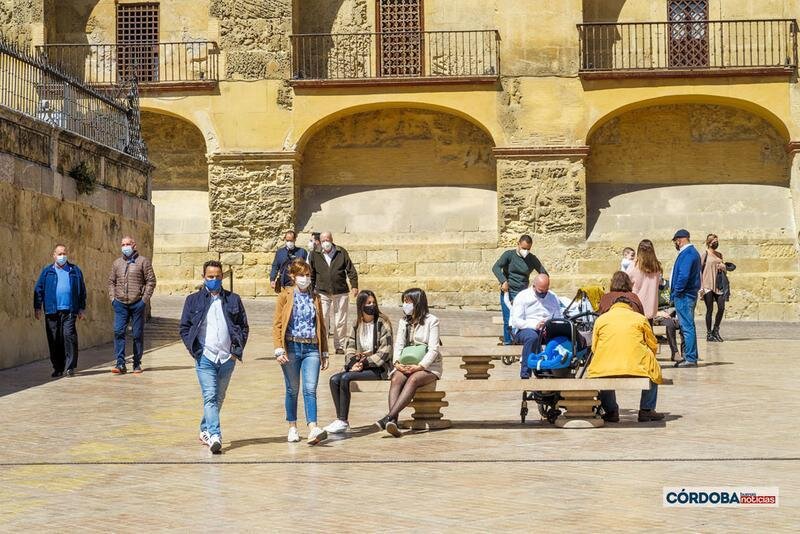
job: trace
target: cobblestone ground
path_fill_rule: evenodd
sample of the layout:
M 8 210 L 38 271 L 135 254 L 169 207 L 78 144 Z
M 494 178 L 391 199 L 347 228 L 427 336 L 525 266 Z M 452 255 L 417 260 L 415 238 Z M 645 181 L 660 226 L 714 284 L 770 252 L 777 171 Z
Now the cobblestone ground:
M 245 301 L 254 328 L 244 363 L 234 373 L 223 413 L 224 455 L 212 456 L 196 441 L 201 399 L 192 361 L 176 338 L 176 321 L 181 299 L 161 298 L 155 300 L 143 375 L 112 376 L 110 346 L 82 351 L 78 376 L 51 381 L 46 361 L 0 372 L 0 409 L 5 447 L 0 457 L 0 531 L 139 531 L 166 530 L 293 531 L 434 531 L 557 528 L 573 531 L 795 531 L 800 520 L 800 453 L 794 416 L 800 408 L 794 361 L 800 351 L 800 328 L 792 325 L 726 323 L 724 344 L 700 344 L 703 366 L 695 370 L 664 368 L 676 385 L 660 390 L 658 409 L 669 414 L 664 423 L 638 424 L 635 419 L 638 392 L 619 392 L 623 421 L 597 430 L 560 430 L 534 420 L 520 425 L 518 393 L 454 393 L 447 396 L 453 429 L 409 434 L 398 440 L 374 431 L 370 424 L 384 414 L 386 398 L 378 394 L 355 394 L 350 418 L 355 431 L 316 447 L 285 443 L 282 374 L 274 361 L 267 327 L 271 306 L 265 301 Z M 779 486 L 779 509 L 679 509 L 662 507 L 663 486 Z M 465 342 L 455 337 L 464 325 L 488 326 L 492 314 L 473 312 L 441 312 L 448 345 Z M 319 391 L 321 422 L 325 424 L 334 418 L 326 371 Z M 461 377 L 458 360 L 447 359 L 445 377 Z M 517 369 L 497 363 L 494 377 L 512 377 Z

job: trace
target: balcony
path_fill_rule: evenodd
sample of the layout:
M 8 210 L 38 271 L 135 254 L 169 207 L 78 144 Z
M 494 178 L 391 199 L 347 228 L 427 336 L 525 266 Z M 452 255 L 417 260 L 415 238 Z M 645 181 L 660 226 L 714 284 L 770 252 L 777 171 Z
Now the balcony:
M 49 44 L 36 48 L 39 56 L 81 81 L 94 85 L 112 85 L 136 77 L 142 93 L 176 90 L 211 90 L 217 87 L 219 79 L 219 48 L 215 42 L 205 41 L 179 42 L 120 44 Z
M 336 34 L 301 34 L 292 36 L 293 64 L 292 86 L 311 87 L 369 85 L 420 85 L 427 84 L 496 83 L 500 75 L 499 34 L 496 30 L 468 30 L 464 31 L 444 31 Z
M 677 77 L 759 75 L 791 75 L 797 68 L 797 21 L 788 19 L 764 20 L 653 22 L 579 24 L 580 54 L 580 77 L 586 79 L 644 77 Z

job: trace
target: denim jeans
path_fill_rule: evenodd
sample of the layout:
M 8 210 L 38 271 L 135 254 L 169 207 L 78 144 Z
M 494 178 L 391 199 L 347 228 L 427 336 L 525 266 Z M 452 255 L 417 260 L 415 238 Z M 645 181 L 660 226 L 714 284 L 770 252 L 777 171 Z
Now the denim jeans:
M 652 382 L 651 381 L 649 390 L 642 390 L 639 408 L 641 410 L 654 410 L 656 406 L 657 400 L 658 385 Z M 607 390 L 605 391 L 600 391 L 598 397 L 601 403 L 603 410 L 607 413 L 618 411 L 618 405 L 616 401 L 615 390 Z
M 220 414 L 232 374 L 235 367 L 235 358 L 231 357 L 224 363 L 214 363 L 203 355 L 196 361 L 196 370 L 203 400 L 203 417 L 200 424 L 200 432 L 205 431 L 212 435 L 221 435 L 220 420 Z
M 510 315 L 511 310 L 506 306 L 505 299 L 505 293 L 501 291 L 500 294 L 500 299 L 503 321 L 503 341 L 504 345 L 511 345 L 513 341 L 509 325 Z M 516 291 L 510 290 L 508 294 L 512 303 L 518 292 Z
M 291 423 L 297 421 L 297 402 L 300 385 L 301 374 L 305 414 L 307 423 L 317 423 L 317 402 L 316 393 L 321 364 L 320 355 L 317 344 L 308 344 L 286 341 L 285 349 L 289 361 L 281 366 L 284 375 L 286 388 L 285 399 L 286 420 Z
M 532 374 L 532 370 L 527 367 L 528 356 L 532 353 L 538 352 L 540 349 L 540 331 L 533 329 L 523 329 L 516 332 L 514 336 L 515 342 L 523 345 L 520 363 L 521 367 L 520 372 L 520 377 L 524 379 L 530 378 Z
M 674 296 L 674 302 L 676 311 L 684 341 L 683 350 L 684 348 L 683 356 L 686 361 L 690 363 L 696 363 L 698 359 L 697 341 L 694 315 L 697 299 L 693 296 Z
M 114 346 L 117 365 L 121 366 L 125 364 L 126 330 L 129 320 L 132 326 L 133 348 L 133 363 L 134 367 L 141 365 L 143 350 L 143 337 L 145 304 L 143 299 L 131 304 L 125 304 L 118 301 L 114 300 L 112 304 L 115 313 L 114 322 Z

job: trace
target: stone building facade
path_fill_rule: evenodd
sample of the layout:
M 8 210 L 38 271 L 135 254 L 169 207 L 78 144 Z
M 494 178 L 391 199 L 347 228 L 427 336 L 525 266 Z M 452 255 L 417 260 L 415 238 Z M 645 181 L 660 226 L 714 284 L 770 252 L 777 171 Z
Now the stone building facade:
M 0 0 L 5 20 L 21 39 L 55 52 L 69 44 L 83 46 L 81 73 L 89 80 L 109 65 L 119 73 L 124 56 L 109 58 L 104 43 L 123 55 L 134 37 L 120 37 L 120 12 L 138 4 L 158 13 L 157 52 L 145 52 L 144 132 L 154 164 L 155 244 L 161 291 L 186 292 L 196 281 L 203 260 L 214 256 L 233 266 L 237 290 L 246 295 L 270 295 L 265 272 L 285 229 L 298 228 L 303 243 L 310 231 L 330 230 L 357 262 L 364 285 L 393 300 L 403 288 L 416 284 L 429 290 L 435 306 L 497 307 L 497 287 L 488 270 L 500 252 L 524 232 L 535 235 L 534 249 L 555 276 L 556 290 L 571 294 L 581 283 L 606 282 L 618 264 L 621 249 L 650 237 L 668 270 L 675 255 L 669 239 L 677 227 L 687 227 L 700 245 L 708 232 L 719 233 L 724 254 L 738 265 L 729 315 L 741 318 L 795 320 L 800 312 L 800 269 L 798 253 L 800 115 L 796 39 L 800 0 L 619 0 L 323 0 L 171 0 L 152 1 L 76 0 L 71 2 Z

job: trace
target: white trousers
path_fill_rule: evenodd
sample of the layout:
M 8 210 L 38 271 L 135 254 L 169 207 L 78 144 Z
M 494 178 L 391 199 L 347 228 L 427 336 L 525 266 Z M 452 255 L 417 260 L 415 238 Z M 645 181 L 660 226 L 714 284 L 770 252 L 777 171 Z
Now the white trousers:
M 323 313 L 323 319 L 327 327 L 328 333 L 332 332 L 334 337 L 333 350 L 339 349 L 344 350 L 347 333 L 347 324 L 349 300 L 349 293 L 330 295 L 320 293 L 321 302 Z

